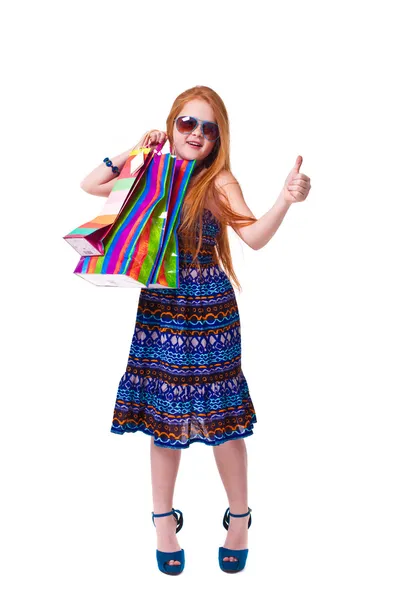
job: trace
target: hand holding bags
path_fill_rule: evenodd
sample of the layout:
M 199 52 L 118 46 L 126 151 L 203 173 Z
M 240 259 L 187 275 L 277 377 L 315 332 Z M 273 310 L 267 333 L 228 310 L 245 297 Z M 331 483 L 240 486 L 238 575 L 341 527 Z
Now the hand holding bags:
M 178 277 L 177 227 L 179 223 L 179 213 L 190 177 L 195 165 L 196 161 L 177 160 L 175 156 L 169 153 L 164 154 L 155 150 L 153 158 L 137 186 L 113 224 L 104 242 L 104 256 L 89 256 L 81 258 L 74 272 L 91 283 L 102 286 L 138 287 L 177 287 Z

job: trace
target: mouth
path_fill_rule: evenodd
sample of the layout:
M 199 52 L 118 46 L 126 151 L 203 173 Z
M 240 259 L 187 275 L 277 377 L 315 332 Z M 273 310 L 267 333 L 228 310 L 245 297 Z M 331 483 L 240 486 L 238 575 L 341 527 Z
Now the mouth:
M 203 145 L 192 142 L 185 142 L 188 144 L 192 147 L 198 149 L 200 149 L 202 146 Z

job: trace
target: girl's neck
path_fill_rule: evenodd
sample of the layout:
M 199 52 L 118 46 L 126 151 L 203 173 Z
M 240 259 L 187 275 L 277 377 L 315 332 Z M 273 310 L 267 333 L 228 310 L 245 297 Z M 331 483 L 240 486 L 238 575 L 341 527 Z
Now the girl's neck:
M 198 163 L 200 164 L 196 164 L 192 172 L 192 178 L 195 177 L 197 177 L 204 169 L 205 168 L 203 163 Z

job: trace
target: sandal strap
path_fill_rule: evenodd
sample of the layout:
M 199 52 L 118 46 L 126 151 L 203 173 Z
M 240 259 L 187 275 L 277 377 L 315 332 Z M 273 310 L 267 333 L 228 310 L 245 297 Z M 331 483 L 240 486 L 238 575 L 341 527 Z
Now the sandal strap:
M 173 509 L 169 512 L 163 513 L 159 513 L 157 514 L 153 512 L 152 513 L 153 517 L 161 517 L 168 516 L 174 514 L 174 509 Z
M 233 517 L 244 517 L 249 515 L 252 510 L 252 509 L 248 508 L 250 509 L 246 513 L 240 514 L 234 514 L 229 511 L 229 515 Z
M 226 530 L 228 530 L 229 526 L 230 516 L 238 518 L 243 517 L 250 515 L 248 523 L 248 528 L 251 526 L 252 520 L 251 514 L 252 510 L 249 506 L 247 511 L 246 513 L 240 514 L 236 514 L 230 513 L 230 511 L 229 507 L 228 507 L 225 512 L 223 519 L 223 525 Z
M 171 515 L 175 515 L 174 516 L 177 522 L 177 526 L 175 534 L 176 533 L 177 533 L 182 529 L 183 523 L 183 515 L 181 511 L 177 509 L 172 508 L 172 510 L 168 512 L 164 513 L 160 513 L 156 514 L 157 513 L 152 512 L 152 520 L 155 527 L 154 517 L 162 517 Z M 177 513 L 179 513 L 179 518 Z

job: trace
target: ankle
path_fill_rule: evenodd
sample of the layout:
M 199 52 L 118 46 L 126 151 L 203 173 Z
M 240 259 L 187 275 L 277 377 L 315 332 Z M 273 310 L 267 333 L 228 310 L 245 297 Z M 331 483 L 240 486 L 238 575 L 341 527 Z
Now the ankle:
M 171 534 L 175 534 L 176 530 L 177 523 L 176 518 L 172 515 L 161 517 L 154 517 L 154 524 L 157 532 L 167 532 Z M 158 514 L 160 513 L 155 513 Z
M 250 511 L 250 509 L 247 505 L 242 503 L 238 504 L 233 503 L 229 505 L 229 513 L 232 514 L 240 515 L 244 515 Z M 246 517 L 237 517 L 238 520 Z
M 176 527 L 176 520 L 171 514 L 171 516 L 160 518 L 155 518 L 154 521 L 156 527 L 161 529 L 166 528 L 170 529 L 172 525 L 175 529 Z
M 168 513 L 172 513 L 170 512 L 174 509 L 170 506 L 162 505 L 157 505 L 159 506 L 154 505 L 152 515 L 156 518 L 158 519 L 167 518 L 167 516 L 163 517 L 156 517 L 155 515 L 165 515 Z

